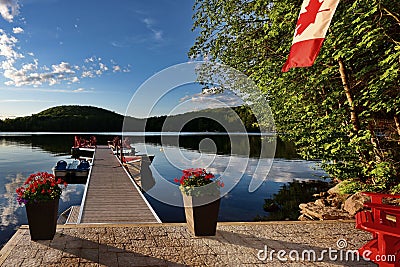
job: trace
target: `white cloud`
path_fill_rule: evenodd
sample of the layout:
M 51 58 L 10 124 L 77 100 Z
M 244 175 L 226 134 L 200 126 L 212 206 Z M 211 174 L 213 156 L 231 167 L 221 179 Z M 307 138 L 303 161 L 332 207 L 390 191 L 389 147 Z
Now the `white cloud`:
M 83 61 L 86 63 L 93 62 L 97 59 L 93 56 L 89 58 L 87 58 Z
M 39 68 L 37 59 L 34 59 L 34 63 L 28 63 L 22 64 L 20 70 L 12 66 L 4 70 L 4 77 L 10 80 L 4 84 L 9 85 L 20 86 L 27 85 L 39 86 L 47 82 L 50 86 L 53 85 L 58 84 L 63 81 L 67 81 L 76 82 L 80 80 L 75 76 L 74 77 L 75 72 L 70 64 L 66 62 L 62 62 L 59 64 L 52 65 L 52 69 L 44 68 L 48 71 L 38 72 Z
M 19 11 L 19 7 L 18 0 L 0 0 L 0 13 L 1 15 L 6 21 L 11 22 L 12 22 L 15 16 L 18 15 Z
M 2 99 L 4 100 L 0 100 L 0 103 L 54 103 L 55 101 L 42 100 L 30 99 Z
M 14 60 L 10 59 L 9 59 L 2 61 L 0 65 L 0 68 L 5 70 L 8 69 L 12 68 L 14 63 Z
M 117 65 L 114 65 L 113 68 L 113 72 L 117 72 L 121 71 L 121 67 Z
M 60 64 L 56 65 L 52 65 L 53 73 L 56 74 L 62 75 L 69 74 L 73 74 L 76 72 L 72 69 L 75 67 L 72 67 L 69 63 L 65 62 L 61 62 Z
M 108 67 L 104 64 L 100 62 L 99 65 L 101 71 L 107 71 L 108 69 Z
M 20 27 L 16 27 L 14 28 L 13 29 L 13 33 L 15 34 L 19 34 L 25 31 Z
M 147 27 L 151 27 L 154 23 L 154 20 L 150 18 L 145 18 L 144 20 L 143 18 L 143 22 Z
M 150 49 L 157 47 L 163 44 L 164 38 L 164 33 L 157 24 L 155 20 L 149 17 L 146 17 L 140 20 L 144 25 L 148 31 L 142 34 L 126 36 L 118 40 L 114 40 L 110 42 L 111 45 L 118 48 L 124 48 L 131 47 L 134 45 L 148 43 Z
M 93 71 L 83 71 L 81 75 L 82 78 L 92 78 L 96 76 L 91 72 Z
M 155 40 L 159 40 L 159 41 L 163 40 L 163 32 L 160 30 L 152 30 L 152 31 L 154 35 L 153 35 Z
M 243 100 L 241 99 L 233 93 L 229 91 L 225 91 L 217 94 L 213 93 L 213 89 L 211 88 L 208 90 L 206 90 L 201 93 L 196 94 L 192 95 L 186 95 L 180 98 L 179 102 L 182 103 L 177 110 L 173 111 L 176 113 L 182 113 L 195 110 L 212 109 L 216 108 L 233 107 L 238 106 L 243 104 Z
M 103 63 L 101 57 L 93 56 L 84 60 L 84 64 L 80 66 L 63 61 L 60 63 L 51 65 L 51 67 L 45 66 L 47 65 L 40 66 L 38 59 L 34 57 L 34 53 L 26 53 L 31 57 L 31 61 L 25 60 L 22 62 L 25 56 L 19 52 L 18 39 L 14 36 L 7 34 L 4 30 L 0 29 L 0 71 L 3 71 L 3 76 L 8 80 L 3 84 L 10 86 L 28 86 L 28 85 L 36 87 L 46 84 L 51 86 L 65 82 L 69 84 L 79 82 L 81 78 L 93 78 L 98 77 L 110 71 L 110 67 Z M 122 68 L 113 66 L 111 71 L 116 72 L 121 71 L 126 72 L 130 71 L 128 67 Z M 12 32 L 17 33 L 23 32 L 23 28 L 14 28 Z
M 180 102 L 184 102 L 190 99 L 192 97 L 189 95 L 185 95 L 184 97 L 180 98 L 179 102 L 182 103 Z
M 15 47 L 18 42 L 18 39 L 13 36 L 10 36 L 5 33 L 1 28 L 0 30 L 0 56 L 5 56 L 6 60 L 10 60 L 15 61 L 16 59 L 23 58 L 24 56 L 16 51 L 16 47 Z
M 47 66 L 40 68 L 39 67 L 38 59 L 34 59 L 32 63 L 23 63 L 18 70 L 13 64 L 2 64 L 1 66 L 4 71 L 3 76 L 10 80 L 4 83 L 7 85 L 12 85 L 19 86 L 28 85 L 39 86 L 45 83 L 52 85 L 58 84 L 63 81 L 76 82 L 80 80 L 75 75 L 75 67 L 66 62 L 61 62 L 61 63 L 52 65 L 50 70 Z
M 73 77 L 71 81 L 72 83 L 76 83 L 79 82 L 79 78 L 77 77 Z
M 157 41 L 162 41 L 163 39 L 163 31 L 155 27 L 155 21 L 153 19 L 149 18 L 146 18 L 141 21 L 147 26 L 145 27 L 153 33 L 152 38 Z

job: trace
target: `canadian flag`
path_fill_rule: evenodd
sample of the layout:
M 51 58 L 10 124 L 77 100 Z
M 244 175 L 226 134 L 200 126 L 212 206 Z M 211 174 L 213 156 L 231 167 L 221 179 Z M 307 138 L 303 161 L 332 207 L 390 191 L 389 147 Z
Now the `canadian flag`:
M 339 1 L 340 0 L 304 0 L 301 9 L 299 17 L 297 22 L 293 40 L 288 59 L 282 69 L 282 72 L 287 72 L 290 68 L 297 67 L 307 67 L 312 66 L 319 52 L 324 40 L 327 31 Z

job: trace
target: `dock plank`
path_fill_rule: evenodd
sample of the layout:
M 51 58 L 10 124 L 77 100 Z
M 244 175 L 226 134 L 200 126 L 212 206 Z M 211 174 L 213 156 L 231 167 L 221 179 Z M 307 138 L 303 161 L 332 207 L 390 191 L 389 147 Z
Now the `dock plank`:
M 67 219 L 65 224 L 76 224 L 78 220 L 80 208 L 80 206 L 72 206 L 70 212 L 70 213 Z
M 94 162 L 88 184 L 85 198 L 83 202 L 82 214 L 80 223 L 159 223 L 158 219 L 135 186 L 115 156 L 109 148 L 105 146 L 98 146 L 95 153 Z

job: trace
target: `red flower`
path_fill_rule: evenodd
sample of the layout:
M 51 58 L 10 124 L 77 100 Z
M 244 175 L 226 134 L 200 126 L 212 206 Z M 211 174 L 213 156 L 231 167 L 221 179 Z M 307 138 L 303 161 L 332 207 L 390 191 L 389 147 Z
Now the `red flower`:
M 215 177 L 213 174 L 209 173 L 205 175 L 205 179 L 211 179 Z
M 182 175 L 180 179 L 176 178 L 175 177 L 174 182 L 179 183 L 181 187 L 181 191 L 183 187 L 184 188 L 188 188 L 199 187 L 204 186 L 211 183 L 215 183 L 218 187 L 222 187 L 225 185 L 224 184 L 217 180 L 212 180 L 216 176 L 211 173 L 207 173 L 207 171 L 203 168 L 190 168 L 188 169 L 182 170 L 183 175 Z
M 59 184 L 64 183 L 65 188 L 68 185 L 61 179 L 56 179 L 54 175 L 46 172 L 36 172 L 38 173 L 31 174 L 24 183 L 24 185 L 16 189 L 17 196 L 17 200 L 20 204 L 24 203 L 25 204 L 51 200 L 49 199 L 54 199 L 60 196 L 63 190 L 59 186 Z M 40 194 L 35 193 L 40 191 Z

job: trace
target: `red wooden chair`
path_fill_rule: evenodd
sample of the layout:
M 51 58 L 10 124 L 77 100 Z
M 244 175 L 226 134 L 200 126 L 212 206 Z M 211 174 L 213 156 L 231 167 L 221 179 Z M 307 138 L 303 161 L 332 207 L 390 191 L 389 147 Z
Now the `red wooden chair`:
M 360 254 L 366 256 L 381 267 L 400 267 L 400 206 L 387 205 L 382 203 L 382 200 L 386 198 L 400 198 L 400 195 L 396 195 L 373 193 L 362 193 L 370 197 L 371 201 L 363 205 L 371 210 L 362 211 L 356 214 L 356 228 L 371 232 L 373 239 L 358 250 Z

